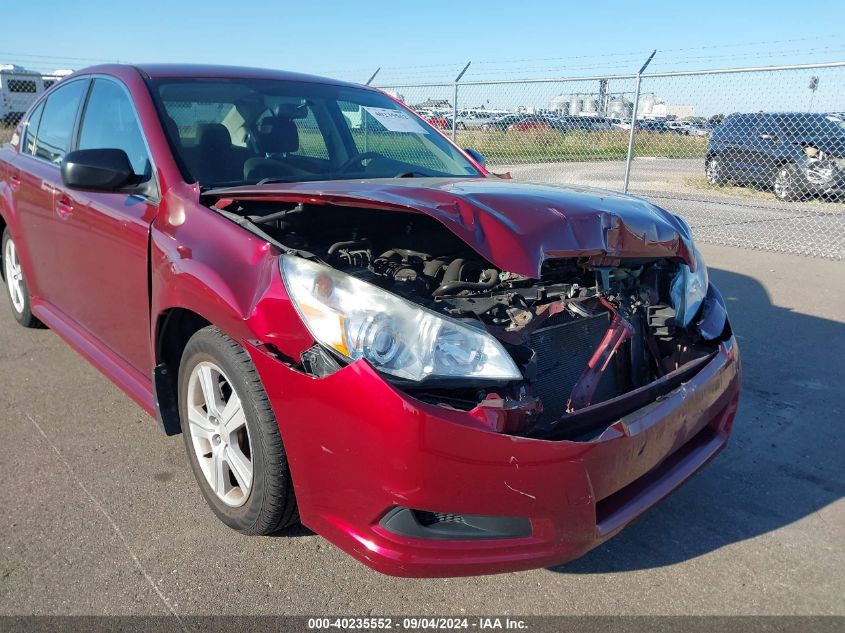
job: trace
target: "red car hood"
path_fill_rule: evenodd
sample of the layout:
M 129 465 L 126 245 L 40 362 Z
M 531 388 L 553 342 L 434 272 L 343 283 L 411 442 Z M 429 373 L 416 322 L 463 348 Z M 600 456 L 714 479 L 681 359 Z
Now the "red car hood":
M 216 206 L 224 207 L 236 200 L 270 200 L 363 207 L 425 214 L 437 220 L 499 269 L 531 277 L 539 277 L 542 263 L 546 258 L 592 257 L 597 258 L 667 258 L 678 259 L 695 266 L 690 248 L 691 238 L 685 226 L 675 216 L 641 199 L 607 190 L 522 182 L 487 177 L 483 178 L 429 178 L 346 180 L 255 185 L 207 191 L 203 197 L 216 199 Z

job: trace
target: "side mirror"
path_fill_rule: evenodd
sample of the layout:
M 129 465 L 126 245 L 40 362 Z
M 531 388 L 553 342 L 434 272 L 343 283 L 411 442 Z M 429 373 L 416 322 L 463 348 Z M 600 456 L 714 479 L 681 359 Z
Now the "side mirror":
M 66 154 L 61 164 L 61 175 L 63 183 L 69 188 L 102 191 L 114 191 L 136 182 L 138 178 L 135 174 L 125 151 L 118 149 L 86 149 L 70 152 Z
M 486 167 L 486 159 L 481 153 L 476 150 L 472 148 L 464 148 L 464 151 L 474 160 L 483 167 Z

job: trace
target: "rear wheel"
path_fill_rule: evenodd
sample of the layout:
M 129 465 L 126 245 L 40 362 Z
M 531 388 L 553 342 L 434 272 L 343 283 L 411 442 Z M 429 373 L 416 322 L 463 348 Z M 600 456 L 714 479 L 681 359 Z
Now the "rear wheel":
M 243 348 L 215 327 L 209 326 L 197 332 L 187 344 L 180 367 L 179 378 L 179 407 L 183 435 L 190 463 L 204 497 L 215 514 L 230 527 L 247 534 L 266 535 L 287 527 L 299 520 L 286 456 L 277 423 L 265 391 L 249 356 Z
M 41 325 L 37 318 L 32 315 L 28 286 L 25 280 L 16 245 L 8 228 L 3 231 L 2 240 L 3 276 L 13 315 L 17 322 L 25 327 L 37 327 Z
M 776 197 L 782 201 L 798 201 L 804 197 L 805 192 L 801 186 L 800 174 L 796 166 L 792 164 L 786 164 L 779 167 L 775 174 L 773 182 L 773 190 Z

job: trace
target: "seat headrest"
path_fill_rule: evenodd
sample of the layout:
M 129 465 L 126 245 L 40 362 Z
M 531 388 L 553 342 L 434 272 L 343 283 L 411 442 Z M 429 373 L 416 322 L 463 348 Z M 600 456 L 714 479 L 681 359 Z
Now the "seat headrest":
M 209 150 L 218 150 L 231 148 L 231 136 L 228 130 L 223 124 L 217 123 L 207 123 L 199 125 L 198 134 L 198 145 L 204 149 Z
M 299 148 L 299 138 L 297 125 L 289 118 L 278 116 L 274 117 L 267 117 L 261 121 L 258 128 L 256 141 L 260 149 L 268 154 L 296 152 Z

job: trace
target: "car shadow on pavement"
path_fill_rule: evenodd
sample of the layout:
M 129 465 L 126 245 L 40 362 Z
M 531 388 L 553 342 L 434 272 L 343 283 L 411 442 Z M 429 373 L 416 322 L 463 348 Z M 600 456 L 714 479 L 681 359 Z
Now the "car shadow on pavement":
M 295 524 L 277 532 L 271 535 L 272 537 L 291 538 L 310 536 L 315 536 L 314 532 L 300 523 Z
M 842 458 L 842 422 L 845 415 L 845 387 L 840 366 L 845 355 L 845 323 L 811 316 L 773 305 L 765 289 L 752 277 L 712 268 L 709 275 L 725 297 L 743 356 L 743 382 L 739 411 L 728 447 L 716 459 L 653 510 L 606 543 L 576 561 L 550 569 L 565 574 L 617 572 L 660 567 L 691 559 L 731 544 L 771 532 L 805 518 L 845 496 L 845 462 Z M 841 281 L 828 280 L 832 288 Z

